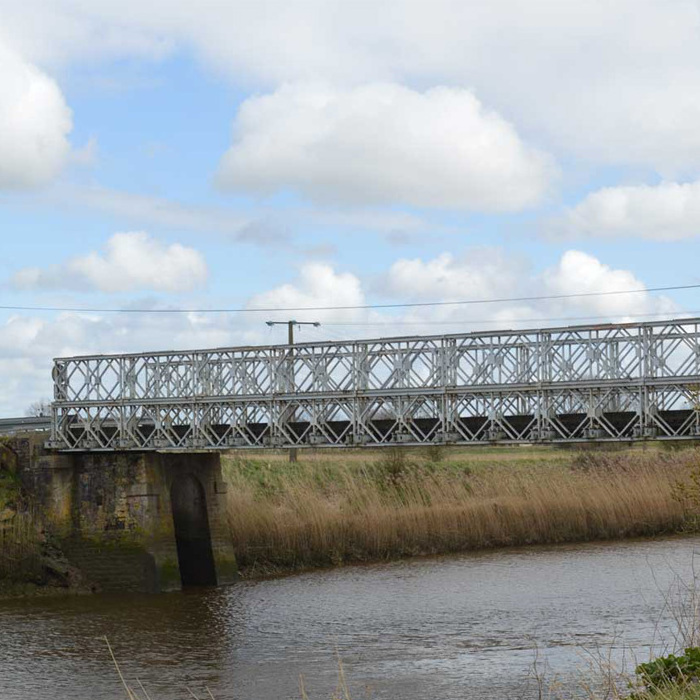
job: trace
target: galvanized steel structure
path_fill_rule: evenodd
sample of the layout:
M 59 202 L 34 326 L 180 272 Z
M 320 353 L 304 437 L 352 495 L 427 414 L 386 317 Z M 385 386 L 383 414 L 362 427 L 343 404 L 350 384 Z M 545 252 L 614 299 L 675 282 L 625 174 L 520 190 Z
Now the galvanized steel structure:
M 700 318 L 660 322 L 582 326 L 518 331 L 507 331 L 300 344 L 293 346 L 241 347 L 196 351 L 56 358 L 53 372 L 54 394 L 50 447 L 61 450 L 145 450 L 378 445 L 435 443 L 558 442 L 593 440 L 675 439 L 700 437 Z

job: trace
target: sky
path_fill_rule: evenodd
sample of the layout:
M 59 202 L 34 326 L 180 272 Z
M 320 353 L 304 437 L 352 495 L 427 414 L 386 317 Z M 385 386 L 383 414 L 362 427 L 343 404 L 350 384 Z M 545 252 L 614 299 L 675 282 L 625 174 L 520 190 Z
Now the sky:
M 22 416 L 33 402 L 51 399 L 51 361 L 56 356 L 279 343 L 287 341 L 284 326 L 267 327 L 266 320 L 320 321 L 297 331 L 299 342 L 665 318 L 700 314 L 700 289 L 647 291 L 700 283 L 700 2 L 687 0 L 372 0 L 139 0 L 0 0 L 0 307 L 0 416 Z M 269 309 L 552 297 L 608 291 L 632 293 L 482 304 L 308 311 Z

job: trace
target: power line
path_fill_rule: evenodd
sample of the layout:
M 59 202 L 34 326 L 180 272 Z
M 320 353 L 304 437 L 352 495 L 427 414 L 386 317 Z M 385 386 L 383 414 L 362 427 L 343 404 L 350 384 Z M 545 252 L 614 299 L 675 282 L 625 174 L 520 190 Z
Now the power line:
M 500 318 L 492 319 L 486 318 L 440 321 L 393 321 L 389 319 L 382 322 L 324 322 L 324 328 L 329 326 L 336 327 L 341 326 L 345 327 L 388 326 L 431 326 L 462 325 L 476 323 L 495 323 L 499 324 L 514 323 L 526 323 L 598 320 L 620 317 L 631 318 L 648 318 L 656 316 L 668 317 L 670 312 L 655 312 L 651 313 L 631 314 L 626 313 L 586 316 L 541 317 L 523 318 Z M 682 311 L 683 316 L 693 317 L 700 316 L 700 311 Z
M 115 313 L 148 314 L 172 314 L 195 313 L 203 314 L 216 313 L 263 313 L 286 312 L 384 309 L 491 304 L 597 297 L 695 289 L 700 288 L 700 284 L 664 286 L 630 290 L 620 290 L 550 295 L 538 295 L 518 297 L 448 301 L 416 302 L 352 305 L 295 307 L 227 308 L 191 308 L 187 309 L 161 308 L 157 309 L 129 308 L 65 307 L 52 306 L 0 305 L 0 310 L 57 312 L 76 313 Z

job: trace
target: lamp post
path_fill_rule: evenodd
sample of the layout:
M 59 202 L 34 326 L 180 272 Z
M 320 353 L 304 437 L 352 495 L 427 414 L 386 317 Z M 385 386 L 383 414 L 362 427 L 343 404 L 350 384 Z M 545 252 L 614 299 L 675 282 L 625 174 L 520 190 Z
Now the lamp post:
M 297 326 L 307 325 L 317 327 L 321 326 L 320 322 L 300 322 L 292 319 L 288 321 L 265 321 L 270 328 L 276 325 L 288 325 L 288 345 L 290 346 L 289 355 L 289 387 L 290 393 L 293 393 L 295 388 L 294 383 L 294 359 L 293 355 L 294 337 L 294 327 Z M 297 461 L 297 448 L 289 448 L 289 463 Z M 290 423 L 294 421 L 294 409 L 290 408 L 286 422 Z

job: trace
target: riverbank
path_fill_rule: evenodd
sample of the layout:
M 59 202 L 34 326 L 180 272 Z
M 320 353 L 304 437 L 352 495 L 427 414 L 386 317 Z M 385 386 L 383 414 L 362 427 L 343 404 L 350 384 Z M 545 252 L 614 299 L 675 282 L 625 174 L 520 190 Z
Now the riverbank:
M 56 596 L 84 594 L 94 592 L 95 588 L 85 581 L 80 571 L 67 560 L 63 552 L 48 540 L 38 521 L 30 509 L 19 506 L 14 511 L 9 505 L 4 508 L 6 519 L 0 522 L 0 600 L 19 597 Z
M 92 592 L 93 588 L 84 581 L 80 571 L 70 563 L 57 545 L 53 543 L 43 528 L 31 498 L 22 489 L 18 472 L 15 454 L 0 441 L 0 600 L 15 597 L 68 595 Z
M 691 445 L 673 448 L 655 444 L 614 448 L 559 449 L 554 447 L 394 448 L 381 450 L 299 451 L 299 462 L 289 464 L 287 451 L 233 452 L 222 454 L 222 467 L 228 487 L 229 522 L 241 574 L 246 578 L 290 573 L 306 569 L 500 547 L 645 537 L 698 530 L 700 519 L 700 452 Z M 25 583 L 80 588 L 80 575 L 45 538 L 22 499 L 12 473 L 6 471 L 0 494 L 0 597 L 22 589 Z
M 536 447 L 446 448 L 300 452 L 298 463 L 289 464 L 286 453 L 229 453 L 222 458 L 225 477 L 229 483 L 229 519 L 239 565 L 245 577 L 362 562 L 507 546 L 585 541 L 661 535 L 695 529 L 700 496 L 698 485 L 700 455 L 693 447 L 675 450 L 654 445 L 609 450 L 569 450 Z

